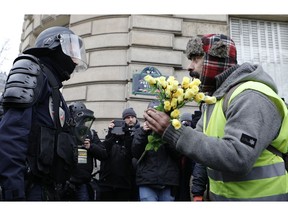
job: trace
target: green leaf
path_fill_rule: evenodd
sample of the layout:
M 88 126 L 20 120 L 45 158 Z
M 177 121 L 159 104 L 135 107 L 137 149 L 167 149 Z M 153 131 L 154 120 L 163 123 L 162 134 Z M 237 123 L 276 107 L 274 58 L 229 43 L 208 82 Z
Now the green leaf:
M 150 143 L 148 143 L 145 148 L 145 151 L 153 150 L 154 148 L 152 144 Z

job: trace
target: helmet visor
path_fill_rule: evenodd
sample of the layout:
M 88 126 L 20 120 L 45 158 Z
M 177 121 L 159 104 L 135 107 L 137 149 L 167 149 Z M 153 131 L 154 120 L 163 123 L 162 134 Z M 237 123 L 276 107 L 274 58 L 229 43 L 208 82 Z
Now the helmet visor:
M 79 142 L 83 143 L 90 130 L 93 123 L 95 119 L 94 117 L 84 117 L 81 121 L 77 123 L 75 129 L 74 128 L 75 135 Z
M 83 41 L 79 36 L 72 34 L 61 34 L 60 38 L 60 42 L 63 53 L 71 57 L 74 63 L 77 64 L 75 68 L 75 71 L 78 72 L 87 70 L 88 65 L 87 63 L 85 47 Z

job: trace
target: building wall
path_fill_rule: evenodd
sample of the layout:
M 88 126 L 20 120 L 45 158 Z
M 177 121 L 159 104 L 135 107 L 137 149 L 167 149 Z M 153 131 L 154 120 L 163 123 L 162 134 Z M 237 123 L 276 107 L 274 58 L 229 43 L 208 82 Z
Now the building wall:
M 38 34 L 45 28 L 56 25 L 66 26 L 84 39 L 89 67 L 87 71 L 80 73 L 75 73 L 69 81 L 64 82 L 63 95 L 68 103 L 75 100 L 80 100 L 84 102 L 88 108 L 93 110 L 96 118 L 93 128 L 97 130 L 100 138 L 104 138 L 110 120 L 121 117 L 123 109 L 130 107 L 134 108 L 141 123 L 143 113 L 149 101 L 154 98 L 153 96 L 141 95 L 136 95 L 132 94 L 132 78 L 135 73 L 139 73 L 147 66 L 155 66 L 162 74 L 167 76 L 172 75 L 181 81 L 183 76 L 187 76 L 188 72 L 186 69 L 189 64 L 184 52 L 188 41 L 192 35 L 201 35 L 209 33 L 221 33 L 228 34 L 228 15 L 133 15 L 129 14 L 105 15 L 25 15 L 25 19 L 23 27 L 21 51 L 33 45 Z M 185 106 L 181 112 L 192 112 L 197 108 L 197 104 L 192 102 Z
M 5 84 L 7 77 L 6 73 L 4 72 L 0 72 L 0 93 L 1 95 L 4 89 L 5 85 Z

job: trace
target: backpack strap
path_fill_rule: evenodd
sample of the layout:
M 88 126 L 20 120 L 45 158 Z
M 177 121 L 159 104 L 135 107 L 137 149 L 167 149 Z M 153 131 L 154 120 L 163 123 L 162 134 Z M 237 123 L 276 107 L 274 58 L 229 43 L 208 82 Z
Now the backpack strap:
M 283 154 L 285 154 L 281 152 L 273 146 L 271 145 L 269 145 L 266 149 L 271 152 L 278 156 L 283 158 Z

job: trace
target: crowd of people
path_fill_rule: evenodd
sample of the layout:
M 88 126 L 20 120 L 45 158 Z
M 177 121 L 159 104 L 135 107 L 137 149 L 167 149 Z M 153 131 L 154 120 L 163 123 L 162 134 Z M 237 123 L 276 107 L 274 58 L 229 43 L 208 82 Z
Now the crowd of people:
M 16 58 L 7 79 L 4 91 L 1 97 L 0 138 L 0 199 L 8 201 L 24 200 L 33 201 L 207 201 L 288 201 L 288 177 L 281 153 L 288 149 L 286 129 L 283 120 L 287 107 L 283 101 L 277 94 L 277 88 L 273 80 L 260 66 L 247 63 L 237 65 L 237 52 L 234 42 L 230 37 L 220 34 L 210 34 L 199 37 L 192 37 L 187 44 L 186 54 L 191 63 L 188 68 L 190 77 L 201 79 L 200 90 L 217 98 L 216 104 L 200 104 L 199 111 L 184 113 L 179 117 L 182 125 L 177 131 L 171 124 L 170 118 L 167 114 L 156 109 L 159 104 L 157 100 L 149 102 L 147 109 L 142 112 L 144 121 L 141 125 L 134 110 L 130 107 L 123 110 L 121 120 L 113 119 L 108 125 L 108 132 L 104 140 L 100 140 L 96 131 L 91 128 L 95 119 L 93 111 L 87 108 L 83 102 L 77 101 L 67 104 L 59 90 L 63 81 L 68 80 L 73 72 L 86 70 L 88 66 L 86 58 L 85 47 L 82 39 L 67 28 L 56 26 L 47 29 L 40 33 L 35 42 L 35 46 L 26 50 Z M 147 150 L 148 137 L 153 131 L 161 136 L 161 144 L 158 150 Z

